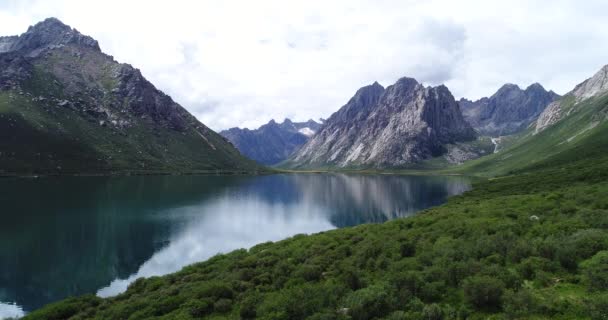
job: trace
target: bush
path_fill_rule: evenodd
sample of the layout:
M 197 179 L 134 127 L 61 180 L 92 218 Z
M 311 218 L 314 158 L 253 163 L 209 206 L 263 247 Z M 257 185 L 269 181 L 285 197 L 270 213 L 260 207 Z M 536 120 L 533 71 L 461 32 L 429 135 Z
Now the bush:
M 346 299 L 345 303 L 347 308 L 349 308 L 349 315 L 351 315 L 352 319 L 357 320 L 371 319 L 377 317 L 384 317 L 389 310 L 390 304 L 389 302 L 390 296 L 386 286 L 378 285 L 374 285 L 352 292 Z
M 247 297 L 241 302 L 241 306 L 239 312 L 241 318 L 244 319 L 251 319 L 256 318 L 257 314 L 257 305 L 261 302 L 261 298 L 256 295 L 252 295 Z
M 169 313 L 179 308 L 183 302 L 181 298 L 173 296 L 174 297 L 167 297 L 156 302 L 151 304 L 153 307 L 153 312 L 155 316 L 161 316 Z
M 534 279 L 538 271 L 555 272 L 559 267 L 556 263 L 544 258 L 540 257 L 530 257 L 525 259 L 517 266 L 517 270 L 523 279 L 530 280 Z
M 233 290 L 231 288 L 224 284 L 212 282 L 210 283 L 205 283 L 197 289 L 198 293 L 197 296 L 201 298 L 209 297 L 214 299 L 212 300 L 216 300 L 220 298 L 224 298 L 229 299 L 233 298 L 234 294 Z
M 594 297 L 587 302 L 589 312 L 589 316 L 590 316 L 592 320 L 604 320 L 608 319 L 608 293 L 605 293 Z
M 422 312 L 422 319 L 427 320 L 442 320 L 444 317 L 443 311 L 439 305 L 435 304 L 431 304 L 429 305 L 425 305 Z
M 101 301 L 101 299 L 93 295 L 85 295 L 85 296 L 74 298 L 69 298 L 64 301 L 48 305 L 45 309 L 36 311 L 28 315 L 28 319 L 46 319 L 53 320 L 66 319 L 91 306 L 97 306 Z
M 475 276 L 465 279 L 463 286 L 466 300 L 478 309 L 496 309 L 500 307 L 502 295 L 504 290 L 504 286 L 503 282 L 495 278 L 487 276 Z
M 315 265 L 303 265 L 296 273 L 297 276 L 302 278 L 307 281 L 317 281 L 321 278 L 322 274 L 322 271 L 320 267 Z
M 517 318 L 535 313 L 537 308 L 537 299 L 528 289 L 522 289 L 516 292 L 510 291 L 505 292 L 503 299 L 503 309 L 507 316 L 511 318 Z
M 408 241 L 401 243 L 400 248 L 400 253 L 402 257 L 411 257 L 415 256 L 416 252 L 416 248 L 415 243 Z
M 185 306 L 192 317 L 199 318 L 204 316 L 213 312 L 213 301 L 207 298 L 204 299 L 188 301 Z
M 214 310 L 219 313 L 225 313 L 231 311 L 232 307 L 232 300 L 223 298 L 220 299 L 214 303 Z
M 587 281 L 588 285 L 590 289 L 601 290 L 608 290 L 608 251 L 601 251 L 596 254 L 590 259 L 586 261 L 581 264 L 583 268 L 583 273 Z

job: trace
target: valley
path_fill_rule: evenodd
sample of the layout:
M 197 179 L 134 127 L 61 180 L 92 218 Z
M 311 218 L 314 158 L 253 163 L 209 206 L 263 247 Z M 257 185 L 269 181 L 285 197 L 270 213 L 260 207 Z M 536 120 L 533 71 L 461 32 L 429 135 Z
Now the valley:
M 233 127 L 217 133 L 145 78 L 141 71 L 103 52 L 98 41 L 50 17 L 17 36 L 0 37 L 0 177 L 0 199 L 3 204 L 0 248 L 0 319 L 334 319 L 339 320 L 396 319 L 606 319 L 608 307 L 608 65 L 561 96 L 537 83 L 522 88 L 505 80 L 495 93 L 478 99 L 455 98 L 449 87 L 403 76 L 386 87 L 377 82 L 361 87 L 325 120 L 269 122 L 256 129 Z

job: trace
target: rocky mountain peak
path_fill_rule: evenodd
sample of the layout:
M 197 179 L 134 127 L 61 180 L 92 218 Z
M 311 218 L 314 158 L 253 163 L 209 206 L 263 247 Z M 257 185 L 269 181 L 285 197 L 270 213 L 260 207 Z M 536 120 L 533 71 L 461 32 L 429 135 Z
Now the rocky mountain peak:
M 256 129 L 250 130 L 248 129 L 232 128 L 219 133 L 231 142 L 246 156 L 261 163 L 271 165 L 276 164 L 284 160 L 314 135 L 321 125 L 313 120 L 305 122 L 295 122 L 288 118 L 285 118 L 282 123 L 278 123 L 273 119 Z
M 598 95 L 602 94 L 608 91 L 608 65 L 602 67 L 599 71 L 590 78 L 580 84 L 576 86 L 572 93 L 577 99 L 579 101 Z
M 380 95 L 384 91 L 384 87 L 377 82 L 375 82 L 371 85 L 365 86 L 357 90 L 357 91 L 351 100 L 363 102 L 371 99 L 372 100 L 376 97 Z
M 31 33 L 35 32 L 48 31 L 54 31 L 58 33 L 63 32 L 68 32 L 72 30 L 72 28 L 65 24 L 57 18 L 53 17 L 49 17 L 44 20 L 39 22 L 32 26 L 29 26 L 27 32 Z
M 571 91 L 565 95 L 567 96 L 574 97 L 574 101 L 570 103 L 565 103 L 565 99 L 557 100 L 550 104 L 539 117 L 536 123 L 536 127 L 535 134 L 545 129 L 561 120 L 584 100 L 594 97 L 603 95 L 608 92 L 608 65 L 605 65 L 590 78 L 579 84 Z M 573 107 L 567 112 L 565 111 L 566 107 L 565 105 Z
M 0 41 L 0 52 L 17 51 L 27 51 L 34 55 L 41 50 L 57 46 L 73 44 L 90 48 L 100 52 L 99 45 L 97 41 L 90 37 L 82 34 L 76 30 L 65 24 L 56 18 L 48 18 L 28 28 L 26 32 L 17 37 L 5 37 L 5 41 Z
M 515 96 L 521 94 L 522 90 L 519 86 L 515 84 L 507 83 L 500 87 L 498 91 L 491 97 L 489 98 L 496 97 L 500 97 Z
M 384 90 L 380 85 L 374 84 L 359 89 L 353 98 L 329 118 L 312 138 L 293 155 L 286 165 L 296 167 L 334 166 L 341 167 L 397 167 L 417 162 L 433 156 L 439 156 L 445 152 L 444 144 L 475 139 L 475 132 L 464 120 L 457 104 L 446 86 L 425 87 L 413 78 L 404 77 Z
M 526 91 L 546 91 L 544 87 L 540 84 L 537 82 L 534 83 L 528 86 L 525 90 Z
M 81 169 L 93 172 L 111 170 L 153 170 L 164 171 L 253 168 L 258 166 L 243 158 L 231 144 L 201 123 L 191 114 L 143 77 L 139 70 L 127 64 L 122 64 L 100 51 L 98 42 L 54 18 L 49 18 L 34 25 L 19 36 L 0 37 L 0 96 L 8 97 L 5 114 L 18 115 L 20 131 L 13 133 L 17 138 L 2 146 L 13 153 L 28 145 L 27 153 L 19 151 L 12 170 L 20 170 L 21 161 L 32 161 L 27 167 L 50 172 Z
M 543 110 L 553 101 L 560 97 L 552 91 L 546 91 L 544 87 L 538 83 L 533 83 L 524 90 L 515 84 L 507 83 L 499 88 L 497 92 L 488 98 L 483 98 L 473 102 L 462 98 L 459 103 L 462 108 L 463 114 L 469 123 L 479 132 L 485 135 L 496 136 L 513 134 L 528 127 L 533 122 L 537 119 Z
M 393 85 L 391 87 L 397 90 L 412 90 L 418 86 L 419 85 L 420 85 L 416 79 L 407 77 L 403 77 L 399 79 L 398 79 L 396 83 Z
M 355 94 L 348 102 L 348 103 L 330 117 L 331 121 L 346 122 L 353 118 L 365 117 L 370 111 L 372 106 L 376 104 L 385 90 L 383 86 L 376 82 L 371 85 L 365 86 L 357 90 Z

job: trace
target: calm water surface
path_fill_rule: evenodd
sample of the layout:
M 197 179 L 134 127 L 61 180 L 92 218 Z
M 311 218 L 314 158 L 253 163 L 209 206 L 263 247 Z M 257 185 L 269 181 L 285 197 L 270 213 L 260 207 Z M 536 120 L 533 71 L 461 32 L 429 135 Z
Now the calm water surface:
M 30 179 L 0 179 L 0 318 L 15 316 L 68 296 L 89 293 L 108 296 L 120 293 L 135 279 L 174 272 L 186 265 L 206 259 L 217 253 L 250 247 L 264 241 L 275 241 L 300 233 L 311 233 L 371 222 L 380 222 L 411 215 L 422 209 L 443 203 L 449 196 L 462 193 L 470 188 L 469 181 L 461 177 L 326 174 L 292 174 L 250 177 L 208 176 L 92 177 L 73 177 Z

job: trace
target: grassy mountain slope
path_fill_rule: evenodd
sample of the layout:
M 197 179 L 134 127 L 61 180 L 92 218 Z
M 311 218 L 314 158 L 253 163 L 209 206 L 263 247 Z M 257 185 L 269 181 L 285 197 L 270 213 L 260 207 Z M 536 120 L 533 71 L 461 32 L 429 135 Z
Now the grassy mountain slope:
M 310 236 L 300 235 L 280 242 L 261 244 L 249 250 L 239 250 L 187 267 L 175 274 L 135 281 L 125 293 L 113 298 L 105 299 L 89 296 L 74 298 L 50 305 L 29 315 L 25 319 L 235 319 L 256 317 L 262 319 L 604 319 L 608 311 L 608 152 L 605 136 L 605 126 L 599 125 L 578 138 L 577 146 L 554 152 L 544 159 L 528 163 L 520 171 L 515 164 L 500 165 L 496 172 L 513 169 L 519 173 L 476 183 L 472 191 L 450 199 L 445 205 L 427 210 L 411 218 L 330 231 Z M 561 139 L 558 126 L 536 139 Z
M 574 106 L 574 100 L 570 97 L 565 97 L 564 103 L 566 111 L 571 110 L 570 114 L 566 118 L 552 126 L 534 135 L 534 129 L 530 128 L 509 146 L 497 153 L 468 162 L 452 171 L 470 173 L 478 175 L 493 176 L 525 171 L 548 166 L 558 165 L 574 161 L 599 157 L 603 157 L 608 150 L 608 100 L 608 96 L 604 95 L 586 100 Z
M 100 125 L 97 119 L 84 113 L 56 106 L 55 104 L 35 101 L 14 91 L 0 92 L 0 174 L 59 174 L 120 172 L 147 173 L 213 171 L 247 171 L 260 169 L 255 163 L 244 158 L 233 148 L 228 148 L 222 137 L 213 133 L 208 136 L 215 149 L 211 148 L 196 132 L 192 131 L 186 133 L 166 128 L 149 126 L 145 124 L 136 124 L 128 128 L 118 129 Z
M 130 173 L 191 172 L 225 171 L 236 172 L 261 170 L 256 163 L 243 157 L 227 140 L 211 130 L 144 78 L 140 71 L 129 65 L 119 63 L 101 51 L 95 40 L 83 35 L 56 19 L 50 18 L 29 28 L 27 32 L 14 39 L 9 51 L 0 52 L 0 174 L 56 174 L 126 172 Z

